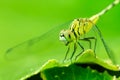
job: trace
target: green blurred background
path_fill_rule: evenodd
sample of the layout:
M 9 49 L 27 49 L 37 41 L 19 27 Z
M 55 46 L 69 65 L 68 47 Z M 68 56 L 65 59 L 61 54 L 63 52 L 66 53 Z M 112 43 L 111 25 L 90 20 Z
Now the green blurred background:
M 18 78 L 13 78 L 15 73 L 8 70 L 13 68 L 7 65 L 9 63 L 3 58 L 3 54 L 4 56 L 6 50 L 20 43 L 35 37 L 39 36 L 56 26 L 60 25 L 69 21 L 76 18 L 85 17 L 89 17 L 99 12 L 111 3 L 114 0 L 99 0 L 101 1 L 93 0 L 1 0 L 0 3 L 0 80 L 5 80 L 9 79 L 10 80 L 16 79 Z M 120 52 L 120 30 L 120 5 L 118 5 L 112 9 L 107 13 L 100 18 L 97 24 L 101 31 L 107 43 L 114 52 L 114 54 L 118 64 L 120 64 L 120 58 L 119 60 Z M 19 61 L 18 63 L 22 63 L 21 64 L 23 63 Z M 7 78 L 8 74 L 10 76 Z M 12 78 L 10 77 L 11 75 L 12 77 Z M 16 63 L 15 61 L 14 64 Z

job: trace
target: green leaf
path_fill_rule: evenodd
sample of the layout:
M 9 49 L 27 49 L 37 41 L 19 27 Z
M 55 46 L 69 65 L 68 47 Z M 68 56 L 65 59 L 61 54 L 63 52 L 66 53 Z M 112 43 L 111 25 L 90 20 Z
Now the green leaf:
M 41 72 L 41 76 L 43 79 L 44 80 L 113 80 L 114 77 L 108 74 L 107 72 L 101 73 L 88 67 L 86 68 L 84 68 L 80 66 L 78 66 L 74 64 L 71 65 L 67 67 L 63 66 L 65 67 L 56 67 L 48 69 L 45 70 Z
M 90 63 L 97 64 L 107 69 L 115 71 L 119 71 L 120 69 L 120 67 L 116 65 L 113 64 L 111 60 L 107 61 L 103 60 L 96 56 L 94 52 L 92 51 L 94 50 L 89 49 L 87 50 L 80 55 L 82 56 L 79 56 L 78 61 L 77 59 L 76 63 Z
M 65 63 L 60 63 L 57 61 L 53 59 L 54 60 L 50 60 L 44 64 L 41 68 L 37 70 L 37 73 L 34 73 L 33 71 L 33 75 L 29 75 L 27 79 L 30 79 L 34 77 L 35 80 L 36 78 L 36 74 L 39 78 L 41 74 L 41 76 L 42 80 L 114 80 L 117 76 L 117 78 L 120 77 L 120 70 L 118 66 L 114 65 L 111 63 L 109 63 L 101 59 L 94 55 L 93 51 L 91 50 L 86 50 L 84 53 L 79 56 L 78 60 L 74 61 L 76 62 L 71 64 L 68 63 L 64 64 Z M 38 80 L 38 78 L 36 79 Z

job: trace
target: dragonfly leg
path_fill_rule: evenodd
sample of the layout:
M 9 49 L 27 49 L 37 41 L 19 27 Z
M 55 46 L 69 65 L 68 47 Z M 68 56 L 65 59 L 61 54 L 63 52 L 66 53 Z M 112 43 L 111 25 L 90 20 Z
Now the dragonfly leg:
M 72 60 L 72 59 L 74 55 L 75 51 L 76 53 L 77 46 L 75 42 L 74 44 L 74 49 L 72 54 L 70 58 L 71 62 Z
M 63 61 L 63 63 L 66 59 L 70 49 L 70 46 L 68 46 L 68 48 Z
M 75 58 L 75 61 L 79 55 L 84 52 L 84 47 L 78 42 L 77 42 L 79 46 L 80 46 L 82 50 Z
M 95 37 L 86 37 L 88 38 L 80 39 L 81 40 L 88 41 L 90 45 L 90 50 L 91 48 L 91 40 L 95 40 L 94 49 L 94 53 L 95 53 L 97 40 Z
M 92 48 L 91 45 L 91 40 L 90 39 L 82 38 L 84 39 L 79 39 L 81 40 L 89 42 L 89 48 L 91 49 Z

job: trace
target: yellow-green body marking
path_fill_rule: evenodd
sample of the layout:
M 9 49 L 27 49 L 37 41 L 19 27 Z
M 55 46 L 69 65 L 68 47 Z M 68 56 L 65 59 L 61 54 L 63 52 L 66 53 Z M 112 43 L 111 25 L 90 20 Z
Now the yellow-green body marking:
M 120 0 L 115 0 L 115 1 L 100 12 L 97 14 L 89 18 L 82 18 L 74 19 L 74 20 L 71 24 L 69 29 L 65 30 L 61 30 L 60 35 L 60 40 L 63 41 L 66 46 L 68 46 L 68 49 L 66 53 L 65 60 L 70 48 L 69 46 L 71 42 L 74 43 L 74 50 L 70 59 L 72 59 L 73 56 L 76 51 L 77 45 L 78 45 L 82 48 L 82 52 L 78 55 L 76 56 L 78 56 L 84 51 L 84 47 L 80 44 L 79 40 L 80 40 L 82 35 L 84 35 L 90 31 L 92 27 L 96 27 L 96 28 L 101 39 L 103 43 L 107 53 L 109 54 L 109 50 L 108 50 L 104 40 L 103 39 L 103 38 L 100 31 L 96 25 L 97 20 L 98 22 L 99 17 L 100 17 L 107 12 L 116 5 L 120 3 Z M 91 46 L 91 41 L 89 40 L 94 39 L 95 41 L 95 47 L 96 45 L 96 38 L 94 37 L 90 37 L 86 38 L 82 38 L 82 40 L 88 41 L 90 44 Z

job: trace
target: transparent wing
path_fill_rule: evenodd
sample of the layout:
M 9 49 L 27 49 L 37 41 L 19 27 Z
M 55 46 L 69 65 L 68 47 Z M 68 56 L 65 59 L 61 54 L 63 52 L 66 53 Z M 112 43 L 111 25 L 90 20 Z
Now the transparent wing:
M 108 46 L 105 41 L 102 35 L 100 30 L 99 29 L 95 24 L 93 28 L 96 32 L 97 32 L 103 44 L 108 56 L 113 62 L 114 63 L 116 63 L 113 52 L 112 51 Z
M 59 41 L 59 32 L 63 29 L 68 29 L 71 21 L 68 22 L 60 26 L 58 26 L 52 29 L 41 36 L 36 38 L 34 38 L 28 41 L 22 43 L 11 48 L 7 50 L 5 54 L 5 58 L 9 60 L 20 59 L 27 57 L 34 56 L 38 57 L 38 59 L 39 57 L 41 61 L 47 61 L 48 59 L 52 59 L 63 60 L 65 55 L 66 50 L 66 46 Z

